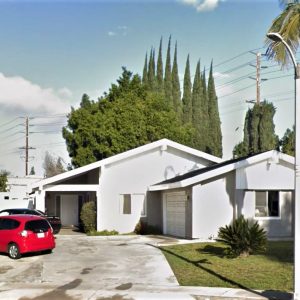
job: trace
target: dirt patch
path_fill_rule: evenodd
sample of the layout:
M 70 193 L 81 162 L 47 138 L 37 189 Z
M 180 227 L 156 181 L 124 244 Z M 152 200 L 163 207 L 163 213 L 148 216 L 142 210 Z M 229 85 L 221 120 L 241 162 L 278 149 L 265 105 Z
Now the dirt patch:
M 114 295 L 110 297 L 102 297 L 95 299 L 98 300 L 135 300 L 132 298 L 127 298 L 126 295 L 121 295 L 117 294 L 115 295 Z
M 8 271 L 14 268 L 11 266 L 3 266 L 1 267 L 0 268 L 0 274 L 4 274 Z
M 120 285 L 115 288 L 118 290 L 127 290 L 131 288 L 132 288 L 133 284 L 131 283 L 126 283 L 121 285 Z

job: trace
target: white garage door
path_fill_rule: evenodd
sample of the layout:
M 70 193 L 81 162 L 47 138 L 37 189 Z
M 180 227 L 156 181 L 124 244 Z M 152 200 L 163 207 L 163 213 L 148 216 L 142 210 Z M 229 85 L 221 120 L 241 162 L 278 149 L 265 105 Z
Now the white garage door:
M 185 194 L 186 193 L 167 193 L 165 197 L 166 219 L 166 228 L 165 232 L 166 234 L 175 236 L 180 237 L 185 237 L 186 235 L 185 225 L 186 205 L 187 201 L 186 203 L 187 198 Z

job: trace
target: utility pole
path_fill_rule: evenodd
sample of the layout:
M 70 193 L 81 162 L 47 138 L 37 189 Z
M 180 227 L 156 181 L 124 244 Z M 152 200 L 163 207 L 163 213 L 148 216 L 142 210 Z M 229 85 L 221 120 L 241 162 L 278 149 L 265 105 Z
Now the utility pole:
M 260 105 L 261 97 L 260 93 L 261 81 L 265 81 L 268 79 L 261 79 L 261 73 L 260 75 L 261 68 L 268 68 L 266 67 L 261 67 L 261 53 L 260 52 L 256 53 L 252 53 L 256 55 L 256 65 L 249 64 L 252 66 L 256 68 L 256 77 L 248 77 L 256 81 L 256 104 Z
M 259 106 L 260 102 L 260 76 L 261 60 L 260 62 L 261 57 L 261 53 L 258 52 L 256 56 L 256 102 Z
M 25 147 L 21 147 L 20 149 L 24 149 L 25 151 L 25 176 L 29 175 L 28 174 L 28 170 L 29 154 L 29 150 L 34 149 L 36 148 L 30 147 L 29 146 L 29 119 L 27 116 L 25 119 Z

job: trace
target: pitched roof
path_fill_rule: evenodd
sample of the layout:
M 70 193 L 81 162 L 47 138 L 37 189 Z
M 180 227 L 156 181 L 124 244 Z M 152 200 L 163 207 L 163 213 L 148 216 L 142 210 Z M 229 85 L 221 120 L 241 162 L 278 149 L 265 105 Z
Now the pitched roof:
M 200 182 L 220 175 L 234 170 L 240 168 L 255 164 L 264 160 L 270 159 L 275 161 L 280 159 L 290 164 L 294 164 L 294 158 L 288 155 L 279 152 L 274 150 L 269 151 L 234 159 L 228 160 L 214 165 L 191 171 L 186 173 L 164 181 L 151 186 L 149 188 L 150 191 L 165 190 L 169 189 L 189 186 Z
M 59 182 L 68 178 L 74 177 L 100 167 L 109 165 L 123 160 L 152 150 L 156 148 L 161 148 L 165 150 L 170 147 L 197 157 L 204 159 L 213 163 L 218 163 L 223 161 L 222 159 L 198 150 L 192 148 L 172 141 L 168 139 L 163 139 L 141 146 L 107 158 L 67 172 L 42 180 L 31 185 L 31 189 L 35 189 L 42 186 Z

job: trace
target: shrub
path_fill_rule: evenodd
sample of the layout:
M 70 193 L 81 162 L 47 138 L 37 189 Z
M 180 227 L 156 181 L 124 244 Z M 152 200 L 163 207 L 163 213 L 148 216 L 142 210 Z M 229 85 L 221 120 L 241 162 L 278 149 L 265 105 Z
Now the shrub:
M 96 230 L 96 206 L 94 201 L 90 201 L 85 203 L 84 203 L 81 210 L 80 217 L 81 220 L 83 225 L 84 232 L 88 233 Z
M 145 222 L 140 220 L 136 225 L 134 231 L 134 233 L 142 235 L 151 234 L 162 234 L 162 232 L 160 228 L 156 226 L 150 225 Z
M 242 257 L 247 256 L 254 253 L 266 250 L 266 245 L 267 241 L 266 232 L 263 228 L 260 227 L 257 221 L 253 223 L 245 219 L 242 214 L 239 218 L 234 221 L 231 225 L 219 228 L 218 237 L 217 241 L 221 242 L 229 246 L 229 251 L 232 256 L 237 257 Z

